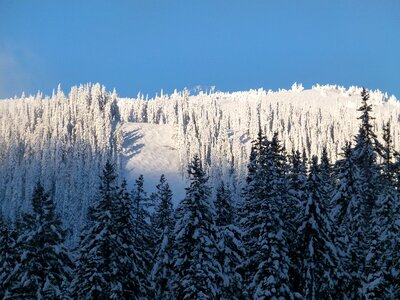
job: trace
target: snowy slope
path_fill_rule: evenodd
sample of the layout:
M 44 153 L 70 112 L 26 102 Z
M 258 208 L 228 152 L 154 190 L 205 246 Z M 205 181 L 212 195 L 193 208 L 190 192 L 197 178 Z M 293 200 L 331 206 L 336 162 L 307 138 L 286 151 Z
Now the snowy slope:
M 160 124 L 137 123 L 127 122 L 122 125 L 120 129 L 123 137 L 122 159 L 122 174 L 127 180 L 131 187 L 136 179 L 142 173 L 145 180 L 145 188 L 148 193 L 152 193 L 159 181 L 161 173 L 165 175 L 168 182 L 174 192 L 174 198 L 176 203 L 184 197 L 185 175 L 182 171 L 179 152 L 177 146 L 175 128 L 169 125 Z

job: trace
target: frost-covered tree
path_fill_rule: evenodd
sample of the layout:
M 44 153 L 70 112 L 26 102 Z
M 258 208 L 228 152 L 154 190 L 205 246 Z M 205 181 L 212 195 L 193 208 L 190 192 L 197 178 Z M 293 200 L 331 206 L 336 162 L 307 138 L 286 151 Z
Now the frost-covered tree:
M 242 241 L 242 233 L 235 223 L 235 211 L 230 190 L 222 181 L 216 192 L 216 199 L 215 203 L 216 213 L 216 224 L 218 228 L 218 260 L 222 268 L 219 298 L 222 299 L 242 299 L 243 295 L 243 280 L 239 270 L 239 268 L 245 255 L 245 250 Z
M 6 299 L 49 299 L 60 298 L 68 296 L 67 289 L 72 278 L 73 264 L 68 250 L 63 244 L 66 236 L 66 232 L 62 227 L 61 217 L 57 213 L 54 201 L 45 191 L 42 185 L 38 182 L 32 195 L 32 206 L 33 210 L 32 214 L 24 216 L 23 223 L 17 226 L 19 235 L 16 247 L 19 255 L 18 263 L 14 267 L 8 281 L 8 290 L 5 296 Z
M 215 221 L 215 207 L 210 197 L 211 191 L 207 184 L 208 179 L 201 166 L 199 157 L 195 156 L 189 165 L 188 172 L 190 182 L 190 186 L 186 188 L 186 196 L 177 209 L 177 221 L 174 232 L 175 242 L 174 268 L 176 275 L 176 297 L 180 299 L 211 299 L 216 297 L 219 293 L 219 288 L 217 284 L 217 280 L 221 273 L 221 267 L 217 259 L 218 251 L 217 243 L 218 233 Z
M 340 265 L 336 248 L 332 240 L 332 229 L 330 219 L 326 209 L 324 198 L 326 195 L 319 174 L 317 157 L 313 156 L 311 168 L 307 183 L 308 193 L 308 198 L 301 212 L 302 222 L 298 230 L 298 254 L 301 259 L 302 291 L 304 298 L 309 299 L 335 299 L 335 289 L 341 274 Z

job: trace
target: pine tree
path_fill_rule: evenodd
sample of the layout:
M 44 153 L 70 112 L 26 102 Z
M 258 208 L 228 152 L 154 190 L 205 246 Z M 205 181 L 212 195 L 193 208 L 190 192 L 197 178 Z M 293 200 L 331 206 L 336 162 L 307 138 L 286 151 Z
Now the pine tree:
M 246 252 L 242 243 L 242 234 L 238 227 L 235 224 L 235 212 L 230 191 L 222 181 L 217 190 L 216 195 L 215 207 L 216 209 L 216 224 L 218 228 L 219 235 L 218 250 L 218 260 L 222 268 L 221 284 L 220 282 L 221 290 L 219 296 L 220 299 L 242 299 L 243 295 L 242 292 L 244 288 L 242 284 L 243 280 L 241 275 L 238 269 Z
M 186 190 L 186 197 L 180 204 L 177 211 L 177 221 L 174 232 L 175 242 L 174 269 L 176 273 L 176 297 L 179 299 L 204 299 L 215 298 L 219 293 L 217 281 L 221 273 L 221 267 L 217 259 L 218 252 L 217 243 L 217 228 L 215 222 L 215 210 L 214 205 L 210 198 L 210 189 L 207 184 L 208 179 L 201 166 L 199 157 L 196 155 L 189 165 L 188 170 L 190 185 Z
M 19 227 L 19 236 L 17 246 L 20 252 L 20 258 L 13 271 L 9 281 L 9 290 L 5 297 L 6 299 L 31 298 L 42 299 L 67 297 L 67 288 L 72 277 L 73 264 L 67 249 L 63 244 L 66 236 L 66 232 L 62 227 L 61 217 L 56 213 L 54 201 L 45 191 L 39 181 L 33 191 L 32 200 L 33 214 L 25 216 L 25 219 Z
M 151 273 L 151 278 L 152 288 L 155 292 L 155 299 L 175 299 L 173 284 L 174 275 L 173 264 L 173 231 L 175 223 L 174 216 L 174 212 L 172 206 L 172 192 L 163 174 L 160 179 L 160 182 L 157 186 L 156 198 L 158 203 L 153 218 L 153 226 L 157 235 L 157 241 L 156 246 L 157 248 Z
M 301 270 L 303 278 L 303 288 L 302 286 L 303 296 L 307 299 L 333 299 L 335 296 L 334 292 L 340 275 L 339 262 L 336 249 L 332 241 L 332 232 L 331 223 L 325 207 L 323 198 L 325 194 L 322 188 L 323 184 L 319 175 L 317 157 L 313 156 L 311 168 L 307 183 L 308 191 L 308 197 L 307 201 L 302 209 L 302 223 L 297 232 L 298 234 L 299 252 L 298 254 L 301 258 Z

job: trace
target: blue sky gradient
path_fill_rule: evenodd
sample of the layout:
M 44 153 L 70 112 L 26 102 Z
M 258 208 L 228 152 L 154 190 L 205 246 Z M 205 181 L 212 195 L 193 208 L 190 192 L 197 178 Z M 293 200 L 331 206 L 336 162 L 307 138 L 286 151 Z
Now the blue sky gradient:
M 73 85 L 90 82 L 99 82 L 111 90 L 115 87 L 120 96 L 135 96 L 140 92 L 153 96 L 162 89 L 166 92 L 187 88 L 216 86 L 216 90 L 231 91 L 262 87 L 268 89 L 289 88 L 293 82 L 301 82 L 307 88 L 314 84 L 362 85 L 372 89 L 380 89 L 400 98 L 400 0 L 379 0 L 291 1 L 287 0 L 273 1 L 206 1 L 156 1 L 152 0 L 134 1 L 90 1 L 0 0 L 0 98 L 40 91 L 48 94 L 60 83 L 65 91 Z

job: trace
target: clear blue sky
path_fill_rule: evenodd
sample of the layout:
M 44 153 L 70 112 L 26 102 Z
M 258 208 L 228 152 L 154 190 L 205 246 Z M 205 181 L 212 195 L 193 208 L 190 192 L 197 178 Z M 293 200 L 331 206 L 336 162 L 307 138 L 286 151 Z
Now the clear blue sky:
M 217 90 L 229 91 L 263 87 L 267 89 L 289 88 L 293 82 L 301 82 L 306 88 L 318 82 L 322 84 L 361 85 L 374 89 L 378 88 L 400 98 L 400 0 L 382 0 L 254 1 L 217 0 L 185 1 L 162 0 L 124 1 L 90 1 L 0 0 L 0 97 L 13 96 L 22 92 L 33 93 L 40 90 L 48 94 L 60 83 L 64 91 L 79 83 L 100 82 L 110 89 L 116 88 L 120 96 L 136 96 L 139 91 L 151 96 L 163 89 L 168 93 L 175 89 L 215 86 Z

